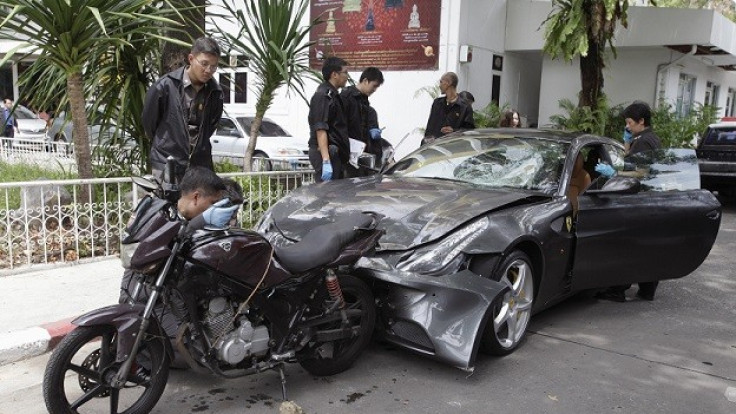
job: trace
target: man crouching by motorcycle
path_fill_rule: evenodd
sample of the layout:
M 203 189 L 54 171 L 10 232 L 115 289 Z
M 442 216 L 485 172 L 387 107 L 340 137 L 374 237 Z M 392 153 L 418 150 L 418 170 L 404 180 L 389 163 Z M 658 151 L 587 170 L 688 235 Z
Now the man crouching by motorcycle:
M 193 231 L 207 227 L 223 228 L 228 226 L 242 203 L 242 195 L 237 200 L 238 184 L 231 180 L 227 183 L 212 171 L 202 167 L 191 167 L 186 171 L 179 185 L 180 197 L 177 203 L 177 210 L 182 218 L 189 221 L 188 231 Z M 173 342 L 175 339 L 179 324 L 178 318 L 173 314 L 171 310 L 159 305 L 155 312 L 165 331 Z M 134 273 L 132 270 L 126 269 L 123 274 L 119 303 L 124 303 L 132 299 L 130 295 Z M 168 305 L 183 313 L 185 308 L 184 303 L 178 297 L 172 296 L 172 302 Z M 176 357 L 170 366 L 177 368 L 186 368 L 186 364 Z M 138 295 L 138 303 L 146 303 L 148 296 L 148 291 Z

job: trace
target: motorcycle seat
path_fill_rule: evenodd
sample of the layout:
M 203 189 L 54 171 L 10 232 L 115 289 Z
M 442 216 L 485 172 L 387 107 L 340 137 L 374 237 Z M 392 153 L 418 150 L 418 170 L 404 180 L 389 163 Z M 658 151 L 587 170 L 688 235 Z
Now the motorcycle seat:
M 291 273 L 299 273 L 328 264 L 339 256 L 344 246 L 353 241 L 357 235 L 357 230 L 375 227 L 373 216 L 357 212 L 337 218 L 335 222 L 319 226 L 311 230 L 298 242 L 290 245 L 274 247 L 274 254 L 280 263 Z

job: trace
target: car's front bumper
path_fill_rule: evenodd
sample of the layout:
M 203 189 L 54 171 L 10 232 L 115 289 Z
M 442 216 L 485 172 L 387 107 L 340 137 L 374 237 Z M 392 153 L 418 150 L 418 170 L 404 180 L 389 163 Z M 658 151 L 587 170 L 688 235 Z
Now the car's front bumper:
M 426 276 L 392 269 L 378 258 L 364 259 L 358 263 L 360 275 L 373 282 L 379 313 L 379 323 L 380 333 L 385 340 L 467 371 L 472 371 L 482 335 L 487 323 L 492 317 L 493 308 L 508 290 L 506 285 L 480 276 L 468 270 L 444 276 Z
M 700 171 L 701 187 L 706 188 L 715 185 L 724 185 L 736 187 L 736 162 L 711 161 L 699 158 L 698 163 Z

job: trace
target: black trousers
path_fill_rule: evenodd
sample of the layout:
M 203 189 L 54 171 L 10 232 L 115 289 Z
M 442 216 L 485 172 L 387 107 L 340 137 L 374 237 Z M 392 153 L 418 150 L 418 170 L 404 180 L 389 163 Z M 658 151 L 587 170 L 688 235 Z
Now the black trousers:
M 330 159 L 333 171 L 332 179 L 338 179 L 345 178 L 345 167 L 340 159 L 338 147 L 335 145 L 329 145 L 328 147 Z M 315 182 L 322 182 L 322 168 L 323 162 L 321 154 L 318 147 L 314 146 L 310 146 L 309 151 L 309 159 L 311 164 L 315 171 Z
M 639 290 L 643 296 L 649 296 L 653 297 L 656 291 L 659 281 L 653 282 L 642 282 L 638 283 Z M 630 284 L 628 285 L 620 285 L 609 288 L 609 290 L 623 293 L 633 285 Z

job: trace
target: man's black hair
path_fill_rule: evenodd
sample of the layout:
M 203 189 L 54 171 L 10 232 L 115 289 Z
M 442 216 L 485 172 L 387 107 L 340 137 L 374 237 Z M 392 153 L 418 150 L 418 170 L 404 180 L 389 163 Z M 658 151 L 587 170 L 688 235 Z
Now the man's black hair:
M 442 76 L 446 76 L 450 82 L 450 85 L 455 88 L 458 86 L 459 80 L 459 79 L 456 73 L 452 72 L 447 72 Z
M 381 70 L 375 67 L 367 67 L 362 73 L 359 79 L 359 83 L 366 79 L 370 82 L 374 81 L 378 81 L 379 85 L 382 85 L 384 82 L 384 78 Z
M 213 38 L 209 37 L 200 37 L 194 41 L 193 46 L 192 44 L 191 54 L 195 55 L 195 56 L 201 53 L 205 53 L 215 55 L 219 59 L 221 52 L 220 48 L 218 44 Z
M 349 66 L 347 62 L 341 58 L 334 56 L 332 56 L 325 59 L 323 65 L 322 69 L 322 73 L 324 81 L 328 81 L 330 79 L 332 72 L 341 72 L 345 66 Z
M 622 115 L 624 119 L 629 118 L 637 122 L 643 119 L 645 127 L 651 126 L 651 111 L 649 105 L 644 102 L 640 101 L 636 101 L 623 109 Z
M 226 186 L 222 179 L 211 170 L 203 167 L 195 166 L 187 169 L 179 185 L 179 188 L 182 194 L 184 194 L 199 190 L 203 196 L 216 196 L 227 190 Z
M 231 178 L 224 178 L 223 182 L 226 188 L 226 195 L 230 200 L 232 204 L 241 204 L 245 201 L 242 188 L 238 182 Z

